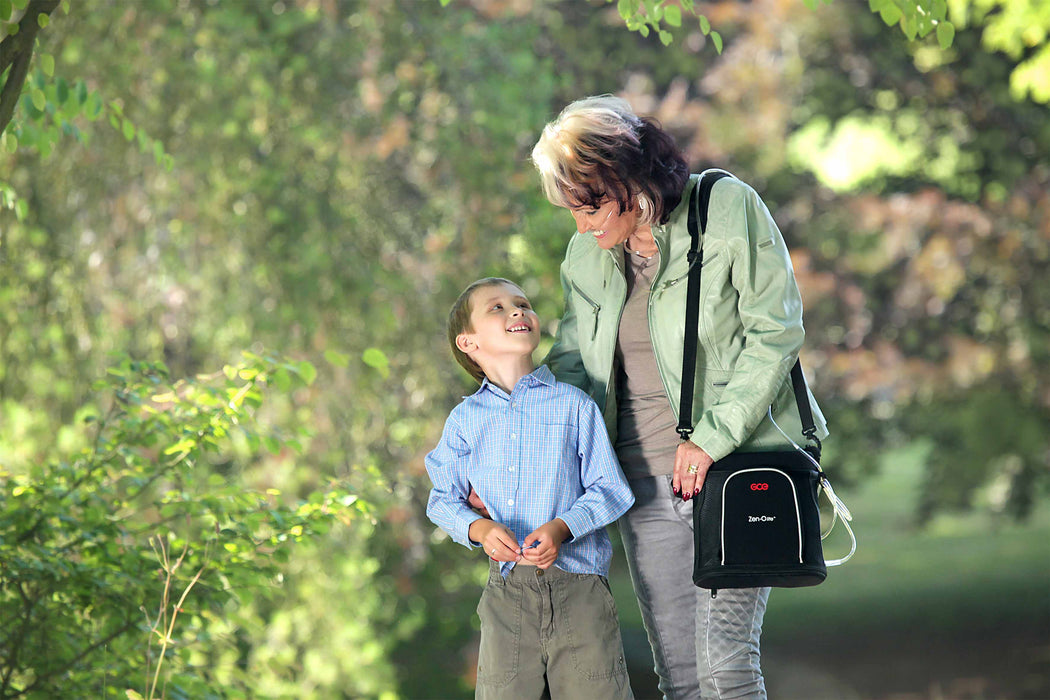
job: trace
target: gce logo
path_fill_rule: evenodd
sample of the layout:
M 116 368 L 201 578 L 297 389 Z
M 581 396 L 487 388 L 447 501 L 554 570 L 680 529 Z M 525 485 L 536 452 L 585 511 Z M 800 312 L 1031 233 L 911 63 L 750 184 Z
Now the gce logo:
M 753 491 L 767 491 L 769 488 L 769 483 L 764 483 L 759 482 L 757 483 L 752 483 L 749 488 Z

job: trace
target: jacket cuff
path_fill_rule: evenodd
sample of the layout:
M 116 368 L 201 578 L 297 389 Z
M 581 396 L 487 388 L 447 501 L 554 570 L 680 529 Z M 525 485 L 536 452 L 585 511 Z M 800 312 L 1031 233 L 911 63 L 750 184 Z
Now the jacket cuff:
M 708 426 L 701 424 L 696 427 L 690 439 L 695 444 L 702 449 L 716 462 L 732 453 L 738 447 L 734 442 Z

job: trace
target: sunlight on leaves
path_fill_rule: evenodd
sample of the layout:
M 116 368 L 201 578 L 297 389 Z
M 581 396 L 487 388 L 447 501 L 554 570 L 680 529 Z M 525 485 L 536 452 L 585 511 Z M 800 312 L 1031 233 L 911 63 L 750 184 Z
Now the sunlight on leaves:
M 377 370 L 384 379 L 389 377 L 390 372 L 388 358 L 382 350 L 373 347 L 365 350 L 362 356 L 363 362 L 368 366 Z
M 913 167 L 922 153 L 922 144 L 900 139 L 893 131 L 888 121 L 883 118 L 848 117 L 839 121 L 833 130 L 826 119 L 815 119 L 794 134 L 789 141 L 789 154 L 796 167 L 811 170 L 821 182 L 833 190 L 840 192 L 852 190 L 864 182 L 881 175 L 903 173 Z

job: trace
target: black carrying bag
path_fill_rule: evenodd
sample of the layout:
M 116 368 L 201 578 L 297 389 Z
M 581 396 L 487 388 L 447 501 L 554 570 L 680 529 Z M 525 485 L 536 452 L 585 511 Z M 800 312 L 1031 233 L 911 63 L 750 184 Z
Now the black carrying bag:
M 772 452 L 734 453 L 713 464 L 694 503 L 694 558 L 693 581 L 699 587 L 710 589 L 764 587 L 799 587 L 817 585 L 825 579 L 827 571 L 823 555 L 817 497 L 821 473 L 803 452 L 788 450 Z
M 805 436 L 812 443 L 809 447 L 762 452 L 735 452 L 712 464 L 694 504 L 694 559 L 693 580 L 696 586 L 714 591 L 724 588 L 797 587 L 817 585 L 826 578 L 827 566 L 823 555 L 818 493 L 823 488 L 832 504 L 836 518 L 841 516 L 854 544 L 848 556 L 829 564 L 840 564 L 852 557 L 856 543 L 847 521 L 852 518 L 844 504 L 836 497 L 819 464 L 820 446 L 801 368 L 797 360 L 791 371 L 793 389 Z M 687 441 L 692 432 L 692 399 L 695 373 L 701 266 L 703 257 L 701 237 L 705 227 L 712 184 L 730 174 L 712 170 L 703 175 L 690 197 L 689 226 L 691 238 L 681 398 L 677 431 Z

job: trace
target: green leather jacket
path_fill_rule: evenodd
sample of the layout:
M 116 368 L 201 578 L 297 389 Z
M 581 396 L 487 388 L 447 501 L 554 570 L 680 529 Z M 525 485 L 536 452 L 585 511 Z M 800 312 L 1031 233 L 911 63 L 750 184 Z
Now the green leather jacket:
M 750 186 L 734 178 L 724 178 L 713 184 L 703 245 L 698 346 L 693 405 L 695 429 L 690 439 L 717 461 L 738 448 L 749 451 L 781 447 L 788 443 L 770 422 L 767 411 L 771 406 L 776 423 L 799 445 L 805 444 L 789 375 L 804 339 L 801 299 L 784 239 L 763 202 Z M 610 437 L 615 442 L 617 422 L 614 357 L 620 316 L 627 296 L 622 245 L 603 251 L 589 235 L 573 235 L 560 270 L 566 309 L 546 362 L 559 379 L 585 390 L 602 409 Z M 656 360 L 676 420 L 680 398 L 689 240 L 687 212 L 689 196 L 699 177 L 692 175 L 680 202 L 666 224 L 652 227 L 660 253 L 660 265 L 651 288 L 648 316 Z M 809 395 L 820 439 L 827 435 L 825 419 Z

